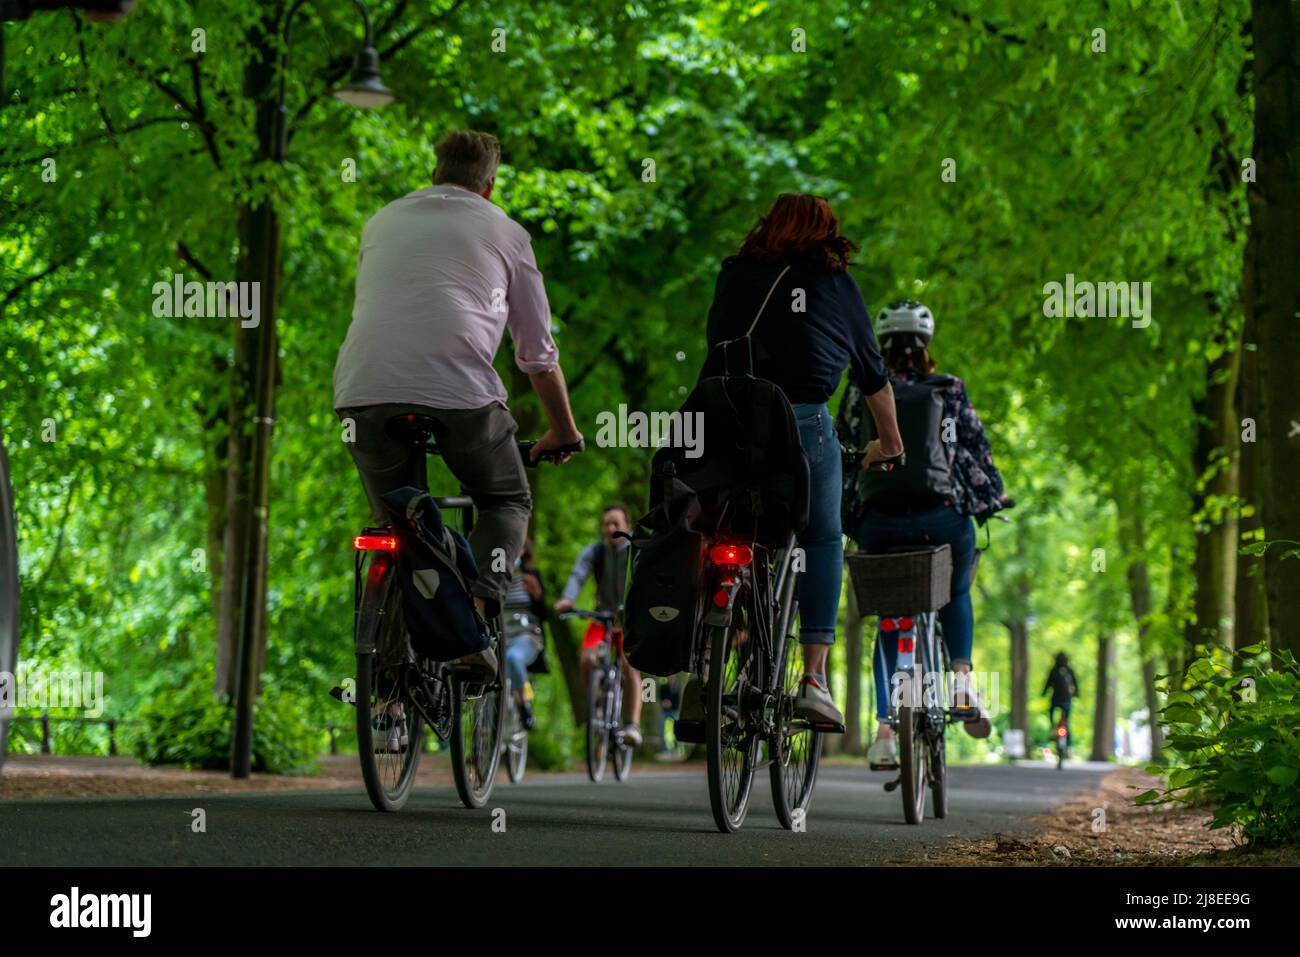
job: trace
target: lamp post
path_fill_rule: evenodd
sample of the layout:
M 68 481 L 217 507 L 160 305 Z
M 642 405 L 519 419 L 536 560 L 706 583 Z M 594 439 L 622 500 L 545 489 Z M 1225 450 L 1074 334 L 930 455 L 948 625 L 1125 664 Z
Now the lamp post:
M 270 202 L 264 199 L 241 210 L 241 238 L 248 276 L 262 285 L 262 322 L 255 328 L 240 331 L 237 335 L 249 335 L 245 386 L 251 386 L 254 396 L 254 418 L 248 457 L 246 495 L 235 495 L 235 507 L 244 514 L 233 516 L 243 531 L 242 581 L 227 584 L 241 589 L 235 680 L 235 715 L 231 762 L 232 778 L 247 778 L 251 772 L 253 717 L 258 655 L 257 637 L 264 617 L 265 594 L 260 586 L 266 576 L 270 454 L 274 416 L 277 306 L 281 252 L 280 219 Z M 353 0 L 365 26 L 365 42 L 356 55 L 347 83 L 331 93 L 334 97 L 361 109 L 385 105 L 398 98 L 381 83 L 370 15 L 363 0 Z M 295 16 L 308 0 L 294 0 L 282 27 L 283 54 L 278 66 L 278 95 L 269 118 L 259 110 L 258 128 L 263 155 L 279 165 L 284 162 L 288 134 L 286 90 L 290 28 Z M 270 93 L 270 76 L 254 64 L 249 71 L 253 91 Z

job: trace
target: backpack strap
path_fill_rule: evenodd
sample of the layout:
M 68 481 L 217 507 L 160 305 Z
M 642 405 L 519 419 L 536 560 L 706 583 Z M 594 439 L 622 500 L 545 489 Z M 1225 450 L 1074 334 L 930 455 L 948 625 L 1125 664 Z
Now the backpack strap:
M 725 340 L 715 344 L 715 348 L 722 348 L 724 352 L 724 368 L 726 364 L 727 346 L 743 341 L 746 341 L 748 365 L 746 373 L 752 375 L 753 368 L 752 347 L 749 340 L 765 308 L 780 282 L 791 267 L 787 264 L 781 271 L 765 296 L 750 326 L 744 335 L 733 339 Z M 726 374 L 732 374 L 730 368 L 725 368 Z

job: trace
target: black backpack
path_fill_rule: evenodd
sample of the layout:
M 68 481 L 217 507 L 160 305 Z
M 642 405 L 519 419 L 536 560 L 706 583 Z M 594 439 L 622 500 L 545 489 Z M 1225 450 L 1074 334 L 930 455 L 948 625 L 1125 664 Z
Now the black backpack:
M 951 443 L 944 442 L 944 393 L 954 381 L 952 376 L 937 374 L 918 380 L 901 380 L 892 382 L 899 430 L 907 456 L 906 464 L 886 472 L 872 470 L 862 473 L 862 487 L 865 500 L 869 505 L 887 508 L 920 507 L 938 503 L 953 495 Z M 867 440 L 877 438 L 874 421 L 869 415 L 864 421 Z
M 711 532 L 721 529 L 771 545 L 783 545 L 789 533 L 800 533 L 807 524 L 809 503 L 809 464 L 801 443 L 797 420 L 788 398 L 776 384 L 753 376 L 751 336 L 768 301 L 790 267 L 786 267 L 774 282 L 745 335 L 713 346 L 724 350 L 726 374 L 702 379 L 680 407 L 678 415 L 701 415 L 703 454 L 695 460 L 686 456 L 687 449 L 667 446 L 655 453 L 652 460 L 651 509 L 661 504 L 666 481 L 675 477 L 697 495 L 700 511 L 693 524 L 698 531 Z
M 695 623 L 702 611 L 705 592 L 702 581 L 705 537 L 695 526 L 701 510 L 696 493 L 677 480 L 667 479 L 668 490 L 661 495 L 659 504 L 638 522 L 631 543 L 631 578 L 624 605 L 623 630 L 623 650 L 632 666 L 648 674 L 666 677 L 688 670 Z
M 477 578 L 478 570 L 465 538 L 445 523 L 437 505 L 427 493 L 409 486 L 386 493 L 381 499 L 393 518 L 393 530 L 401 546 L 397 553 L 396 571 L 403 596 L 404 617 L 413 647 L 417 652 L 437 661 L 451 661 L 487 648 L 489 640 L 469 589 L 469 582 Z

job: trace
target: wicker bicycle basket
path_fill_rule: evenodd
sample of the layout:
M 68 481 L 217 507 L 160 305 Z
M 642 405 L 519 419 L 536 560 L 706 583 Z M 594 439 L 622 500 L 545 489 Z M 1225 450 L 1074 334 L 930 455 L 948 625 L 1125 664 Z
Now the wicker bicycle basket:
M 903 616 L 935 611 L 947 604 L 950 597 L 952 562 L 950 545 L 945 544 L 937 547 L 910 548 L 879 554 L 853 554 L 846 557 L 860 616 Z

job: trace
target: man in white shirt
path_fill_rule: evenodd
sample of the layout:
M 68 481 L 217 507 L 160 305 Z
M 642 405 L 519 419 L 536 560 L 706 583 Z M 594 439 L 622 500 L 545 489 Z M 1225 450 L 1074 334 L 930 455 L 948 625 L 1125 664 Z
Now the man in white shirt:
M 340 418 L 355 422 L 355 441 L 348 445 L 377 518 L 385 515 L 380 496 L 415 481 L 421 451 L 394 440 L 385 429 L 392 418 L 414 412 L 435 420 L 434 437 L 450 470 L 480 511 L 469 541 L 481 574 L 472 589 L 484 615 L 496 615 L 511 577 L 492 568 L 512 569 L 524 539 L 531 508 L 529 488 L 515 441 L 516 424 L 506 406 L 507 393 L 491 362 L 508 327 L 518 367 L 528 375 L 551 425 L 531 454 L 580 443 L 550 327 L 549 305 L 527 231 L 490 202 L 501 150 L 495 136 L 471 131 L 452 131 L 437 142 L 433 184 L 385 205 L 364 227 L 359 254 L 353 317 L 334 370 L 334 406 Z M 505 563 L 491 561 L 495 548 L 505 549 Z

